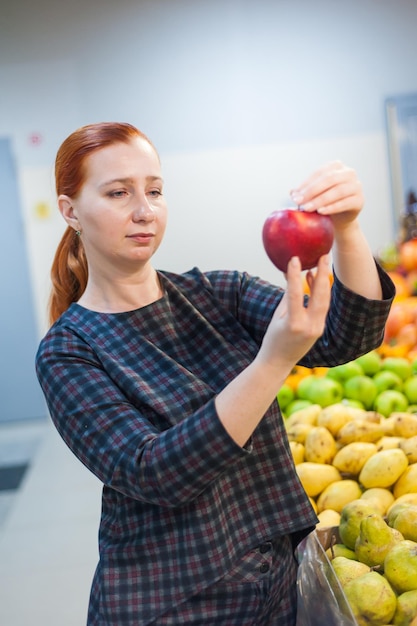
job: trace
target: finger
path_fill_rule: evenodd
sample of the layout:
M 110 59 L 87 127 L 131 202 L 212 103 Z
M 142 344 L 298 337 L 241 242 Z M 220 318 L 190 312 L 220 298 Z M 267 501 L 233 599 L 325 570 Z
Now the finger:
M 299 203 L 299 208 L 306 211 L 316 211 L 320 213 L 335 213 L 353 209 L 360 210 L 363 205 L 363 200 L 362 187 L 360 181 L 356 180 L 345 183 L 340 183 L 316 195 L 307 201 L 308 195 L 304 196 L 305 201 Z
M 361 192 L 361 186 L 354 169 L 338 166 L 331 168 L 325 168 L 316 172 L 297 189 L 291 191 L 291 197 L 299 206 L 305 210 L 315 210 L 328 204 L 339 200 L 345 196 L 355 195 Z
M 296 295 L 303 291 L 302 282 L 302 272 L 301 263 L 299 257 L 294 256 L 290 259 L 288 263 L 286 276 L 287 280 L 287 293 L 290 294 Z
M 341 185 L 330 190 L 318 196 L 308 203 L 308 208 L 301 206 L 304 210 L 315 210 L 320 213 L 325 214 L 339 213 L 344 211 L 353 210 L 357 211 L 361 210 L 364 201 L 360 184 L 358 180 L 357 183 L 350 185 Z
M 276 310 L 280 317 L 284 317 L 288 312 L 288 302 L 290 298 L 296 299 L 298 298 L 299 286 L 301 283 L 301 272 L 302 272 L 300 259 L 297 257 L 292 257 L 287 264 L 287 270 L 284 274 L 287 282 L 287 287 Z
M 329 255 L 323 255 L 319 260 L 315 275 L 311 274 L 310 281 L 311 281 L 310 288 L 310 293 L 311 293 L 308 304 L 308 308 L 313 312 L 321 313 L 322 314 L 328 310 L 330 302 L 330 298 L 331 286 L 329 278 L 330 267 L 329 262 Z
M 287 296 L 287 306 L 289 315 L 294 322 L 296 320 L 304 309 L 304 288 L 301 264 L 299 257 L 294 257 L 289 260 L 287 271 L 287 288 L 286 292 Z

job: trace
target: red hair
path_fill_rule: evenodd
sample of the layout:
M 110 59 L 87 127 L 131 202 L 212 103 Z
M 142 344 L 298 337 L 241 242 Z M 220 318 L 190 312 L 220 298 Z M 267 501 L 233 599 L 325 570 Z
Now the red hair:
M 85 162 L 88 156 L 98 150 L 116 143 L 127 143 L 137 137 L 144 139 L 155 149 L 151 141 L 140 131 L 131 124 L 123 123 L 104 122 L 84 126 L 78 129 L 65 139 L 58 150 L 55 162 L 55 180 L 57 196 L 64 194 L 71 198 L 76 198 L 85 182 Z M 88 267 L 83 245 L 80 238 L 72 228 L 68 226 L 57 248 L 51 269 L 52 286 L 49 303 L 49 320 L 51 324 L 74 302 L 80 298 L 86 287 L 88 275 Z

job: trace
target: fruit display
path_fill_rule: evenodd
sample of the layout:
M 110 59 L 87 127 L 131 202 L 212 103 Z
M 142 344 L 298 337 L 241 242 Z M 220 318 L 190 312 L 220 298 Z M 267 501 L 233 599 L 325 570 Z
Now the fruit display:
M 278 393 L 278 398 L 285 421 L 291 451 L 299 478 L 319 519 L 316 532 L 333 539 L 325 548 L 330 570 L 313 564 L 309 573 L 315 578 L 314 569 L 327 572 L 330 587 L 336 577 L 344 599 L 349 605 L 356 624 L 372 626 L 417 626 L 417 238 L 413 237 L 393 247 L 378 259 L 389 274 L 396 287 L 396 296 L 387 320 L 382 346 L 355 360 L 333 368 L 315 368 L 295 367 Z
M 384 515 L 375 503 L 360 498 L 350 502 L 342 509 L 339 528 L 326 552 L 341 587 L 358 625 L 379 626 L 414 626 L 417 622 L 417 544 L 416 540 L 417 518 L 417 503 L 404 501 L 391 503 Z
M 371 411 L 339 403 L 323 407 L 313 404 L 300 409 L 286 418 L 285 423 L 290 446 L 298 476 L 318 515 L 321 525 L 339 525 L 341 511 L 348 502 L 362 498 L 368 503 L 377 503 L 380 513 L 385 515 L 389 506 L 399 498 L 406 496 L 417 503 L 417 415 L 405 412 L 394 412 L 388 417 Z
M 414 570 L 417 566 L 417 418 L 415 386 L 417 371 L 415 358 L 384 356 L 378 351 L 373 351 L 356 360 L 334 368 L 294 368 L 278 396 L 284 415 L 286 429 L 297 473 L 319 519 L 317 531 L 336 529 L 339 538 L 327 554 L 357 624 L 417 626 L 417 577 L 414 584 Z
M 310 369 L 300 366 L 295 367 L 285 381 L 278 393 L 278 398 L 282 412 L 287 417 L 301 408 L 314 404 L 318 404 L 323 407 L 342 402 L 350 406 L 376 412 L 387 417 L 394 411 L 417 412 L 417 353 L 406 356 L 382 355 L 380 349 L 370 352 L 354 360 L 332 368 L 318 368 Z
M 391 244 L 379 252 L 378 260 L 388 273 L 396 286 L 396 296 L 388 318 L 385 330 L 384 342 L 381 350 L 383 354 L 408 357 L 417 355 L 417 240 L 414 236 L 405 238 L 396 244 Z

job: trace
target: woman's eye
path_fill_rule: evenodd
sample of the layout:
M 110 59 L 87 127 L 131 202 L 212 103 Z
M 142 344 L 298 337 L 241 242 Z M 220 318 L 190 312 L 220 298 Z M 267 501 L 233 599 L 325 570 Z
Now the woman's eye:
M 155 197 L 162 196 L 162 191 L 158 190 L 152 190 L 149 192 L 151 196 Z
M 113 198 L 118 198 L 125 197 L 123 196 L 127 193 L 124 191 L 110 191 L 108 195 Z

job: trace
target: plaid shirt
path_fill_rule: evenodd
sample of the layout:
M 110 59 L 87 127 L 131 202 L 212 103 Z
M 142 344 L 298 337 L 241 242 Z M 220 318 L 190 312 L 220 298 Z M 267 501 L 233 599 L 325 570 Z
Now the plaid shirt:
M 213 398 L 254 359 L 272 315 L 284 291 L 246 273 L 223 271 L 203 273 L 196 268 L 182 275 L 159 271 L 165 294 L 162 299 L 138 310 L 114 314 L 98 314 L 73 303 L 41 341 L 36 359 L 37 373 L 54 423 L 68 447 L 104 483 L 99 539 L 100 559 L 93 582 L 89 612 L 89 625 L 144 625 L 152 623 L 163 612 L 222 577 L 248 549 L 268 539 L 287 533 L 307 533 L 317 520 L 295 472 L 278 403 L 272 404 L 246 447 L 239 447 L 228 435 L 217 416 Z M 302 361 L 305 366 L 332 366 L 352 359 L 379 345 L 395 289 L 387 275 L 379 268 L 385 300 L 372 302 L 349 291 L 335 277 L 331 306 L 324 334 Z

